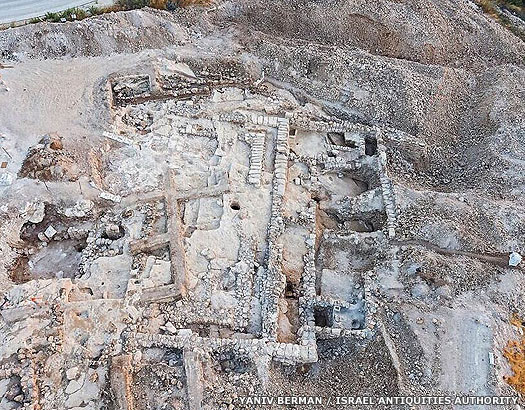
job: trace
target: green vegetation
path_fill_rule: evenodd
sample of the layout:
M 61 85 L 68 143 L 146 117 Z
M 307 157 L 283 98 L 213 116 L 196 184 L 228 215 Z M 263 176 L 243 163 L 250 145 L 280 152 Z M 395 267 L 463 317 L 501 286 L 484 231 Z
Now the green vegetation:
M 150 6 L 150 0 L 117 0 L 117 5 L 124 9 L 128 10 L 133 9 L 141 8 L 143 7 Z
M 84 9 L 78 8 L 71 8 L 59 13 L 48 13 L 44 16 L 43 21 L 58 22 L 65 20 L 68 21 L 81 20 L 93 14 L 89 11 L 85 11 Z M 37 22 L 41 21 L 41 19 L 32 19 L 29 23 Z
M 56 22 L 60 21 L 60 17 L 58 13 L 53 13 L 49 12 L 45 14 L 44 20 L 49 21 Z
M 90 6 L 87 11 L 90 16 L 98 15 L 102 13 L 103 11 L 103 10 L 95 6 Z
M 522 20 L 525 20 L 525 4 L 524 0 L 499 0 L 498 3 L 500 7 L 508 9 L 509 11 L 513 12 L 519 16 Z
M 144 7 L 151 7 L 153 8 L 172 11 L 180 7 L 186 7 L 194 5 L 210 5 L 210 0 L 118 0 L 117 5 L 123 9 L 127 10 L 136 9 Z
M 483 10 L 494 19 L 507 28 L 523 40 L 525 40 L 525 33 L 517 28 L 503 12 L 505 9 L 516 15 L 523 20 L 525 20 L 525 7 L 524 0 L 477 0 L 478 3 Z
M 498 16 L 500 13 L 498 10 L 498 8 L 506 9 L 518 15 L 523 19 L 525 19 L 525 6 L 523 0 L 478 0 L 478 2 L 482 8 L 485 12 L 494 16 Z
M 43 21 L 56 22 L 81 20 L 87 17 L 99 15 L 105 13 L 116 11 L 139 9 L 145 7 L 150 7 L 158 9 L 172 11 L 180 7 L 186 7 L 194 5 L 209 5 L 211 0 L 118 0 L 114 6 L 104 7 L 91 6 L 87 10 L 80 8 L 71 8 L 59 13 L 48 12 L 44 17 L 31 19 L 29 22 L 31 24 Z

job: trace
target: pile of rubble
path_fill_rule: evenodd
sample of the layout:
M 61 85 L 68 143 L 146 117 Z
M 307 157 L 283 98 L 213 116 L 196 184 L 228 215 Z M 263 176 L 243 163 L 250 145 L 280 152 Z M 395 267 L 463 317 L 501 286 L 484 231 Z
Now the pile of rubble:
M 61 138 L 51 135 L 46 135 L 39 141 L 38 145 L 34 146 L 29 152 L 19 172 L 18 176 L 22 178 L 26 177 L 36 179 L 43 181 L 76 181 L 79 176 L 79 171 L 76 159 L 69 153 L 63 149 L 63 144 Z

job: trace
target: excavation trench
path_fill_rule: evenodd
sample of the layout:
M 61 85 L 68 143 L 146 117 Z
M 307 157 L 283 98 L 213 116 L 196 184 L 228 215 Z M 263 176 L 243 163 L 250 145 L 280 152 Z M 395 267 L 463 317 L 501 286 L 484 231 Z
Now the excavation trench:
M 422 246 L 435 252 L 444 255 L 456 255 L 465 256 L 477 259 L 481 261 L 502 267 L 505 267 L 517 269 L 522 269 L 518 266 L 516 267 L 508 265 L 509 257 L 508 253 L 499 253 L 485 254 L 466 251 L 445 249 L 438 246 L 427 241 L 421 240 L 404 240 L 402 241 L 394 241 L 393 244 L 398 246 L 409 245 L 417 245 Z

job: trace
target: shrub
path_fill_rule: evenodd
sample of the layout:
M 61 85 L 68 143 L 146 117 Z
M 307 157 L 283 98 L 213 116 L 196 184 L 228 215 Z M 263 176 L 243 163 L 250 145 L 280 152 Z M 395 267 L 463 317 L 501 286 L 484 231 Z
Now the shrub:
M 139 8 L 145 7 L 150 5 L 150 0 L 117 0 L 117 5 L 126 10 L 136 9 Z
M 168 0 L 166 3 L 166 10 L 171 11 L 172 11 L 176 10 L 179 6 L 177 1 L 175 0 Z
M 194 5 L 209 5 L 212 0 L 117 0 L 115 5 L 102 8 L 91 6 L 87 11 L 80 8 L 70 8 L 60 13 L 56 13 L 48 12 L 43 19 L 39 18 L 34 18 L 30 20 L 30 23 L 36 23 L 42 21 L 60 22 L 61 19 L 72 20 L 74 14 L 76 19 L 80 20 L 89 16 L 93 16 L 113 11 L 128 10 L 136 9 L 146 7 L 150 7 L 158 9 L 173 11 L 181 7 L 186 7 Z
M 83 9 L 79 8 L 75 8 L 76 12 L 75 13 L 77 17 L 77 19 L 81 20 L 87 17 L 87 12 Z
M 45 20 L 53 22 L 57 22 L 60 21 L 60 17 L 58 13 L 47 12 L 45 16 Z
M 97 7 L 93 5 L 88 8 L 88 14 L 91 16 L 97 15 L 101 13 L 101 10 Z
M 523 40 L 525 40 L 525 35 L 522 30 L 516 27 L 502 11 L 505 9 L 517 14 L 521 19 L 525 20 L 525 8 L 522 0 L 477 0 L 477 2 L 484 12 L 500 24 L 508 29 Z
M 75 9 L 71 8 L 67 9 L 60 14 L 60 17 L 63 18 L 70 19 L 72 14 L 75 14 Z
M 211 0 L 177 0 L 178 6 L 181 7 L 185 7 L 197 5 L 204 6 L 210 5 L 211 4 Z
M 153 8 L 166 10 L 170 10 L 172 11 L 180 7 L 186 7 L 194 5 L 209 5 L 211 2 L 211 0 L 118 0 L 117 4 L 121 9 L 128 10 L 140 8 L 149 6 Z
M 525 393 L 525 337 L 522 336 L 521 339 L 509 341 L 503 351 L 503 355 L 508 361 L 513 374 L 514 375 L 505 377 L 506 382 L 516 389 L 519 393 Z M 513 316 L 510 323 L 522 331 L 524 328 L 523 323 L 519 317 Z
M 150 0 L 149 2 L 149 6 L 153 8 L 160 9 L 166 9 L 167 5 L 167 0 Z

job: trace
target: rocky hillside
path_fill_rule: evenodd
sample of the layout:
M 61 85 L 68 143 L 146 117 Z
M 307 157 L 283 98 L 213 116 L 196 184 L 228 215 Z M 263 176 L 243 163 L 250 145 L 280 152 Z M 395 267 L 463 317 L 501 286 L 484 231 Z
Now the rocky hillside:
M 508 267 L 510 252 L 525 253 L 525 41 L 473 0 L 235 0 L 221 1 L 211 7 L 190 7 L 169 12 L 147 8 L 96 16 L 79 22 L 35 24 L 0 32 L 0 62 L 14 64 L 13 71 L 1 71 L 8 87 L 14 82 L 18 101 L 32 108 L 32 116 L 21 115 L 18 107 L 0 101 L 0 131 L 7 129 L 20 137 L 14 145 L 20 151 L 38 143 L 38 132 L 60 131 L 82 146 L 101 142 L 93 136 L 100 135 L 112 118 L 101 113 L 108 72 L 137 73 L 137 66 L 147 72 L 155 59 L 182 60 L 188 55 L 231 58 L 241 62 L 267 86 L 282 89 L 306 111 L 321 107 L 323 116 L 389 130 L 386 140 L 387 170 L 394 187 L 398 223 L 391 270 L 377 273 L 375 298 L 380 301 L 381 337 L 368 346 L 357 344 L 349 348 L 325 344 L 321 363 L 308 369 L 273 368 L 270 390 L 279 395 L 311 385 L 332 386 L 325 380 L 342 374 L 353 379 L 348 384 L 341 377 L 335 384 L 341 393 L 350 386 L 376 386 L 377 393 L 426 394 L 473 392 L 485 395 L 513 392 L 503 379 L 511 371 L 502 353 L 508 341 L 519 335 L 509 318 L 525 309 L 523 266 Z M 41 103 L 29 102 L 28 93 L 64 86 L 63 96 L 43 97 Z M 69 112 L 69 104 L 90 108 L 77 115 Z M 11 245 L 0 237 L 0 244 L 6 255 L 12 255 Z M 364 365 L 354 366 L 351 356 L 359 355 Z M 50 112 L 64 112 L 63 117 L 50 121 Z M 13 225 L 0 224 L 7 237 Z M 359 374 L 359 368 L 369 368 L 369 374 Z M 370 365 L 378 357 L 380 367 Z M 393 382 L 385 383 L 384 374 Z

